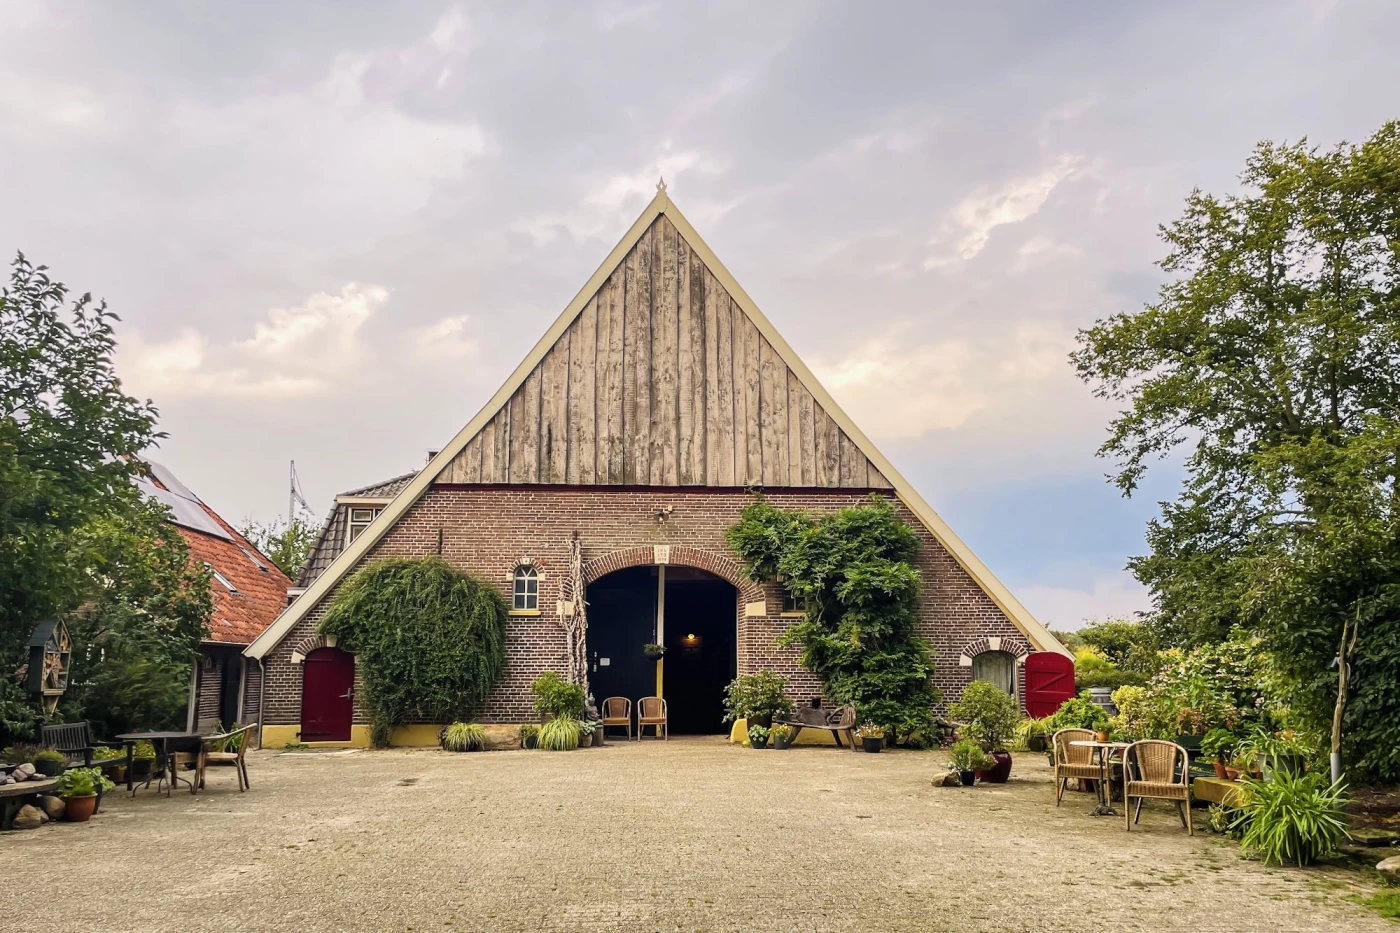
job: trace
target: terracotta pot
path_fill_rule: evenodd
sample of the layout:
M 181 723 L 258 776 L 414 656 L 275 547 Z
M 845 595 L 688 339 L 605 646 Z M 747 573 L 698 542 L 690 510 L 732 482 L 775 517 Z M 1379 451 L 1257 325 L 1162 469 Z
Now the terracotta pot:
M 1231 781 L 1235 781 L 1239 779 L 1240 773 L 1239 769 L 1227 766 L 1225 769 L 1226 773 L 1226 778 Z
M 1216 776 L 1218 779 L 1227 780 L 1229 779 L 1226 766 L 1218 760 L 1213 762 Z
M 997 751 L 990 754 L 994 762 L 992 768 L 976 771 L 976 778 L 985 783 L 1005 783 L 1009 778 L 1012 765 L 1012 756 L 1006 751 Z
M 96 794 L 73 797 L 62 797 L 66 808 L 64 813 L 66 820 L 74 822 L 87 822 L 93 814 L 97 806 L 98 798 Z
M 1098 731 L 1096 734 L 1096 740 L 1101 743 L 1105 743 L 1109 741 L 1109 734 L 1104 731 Z

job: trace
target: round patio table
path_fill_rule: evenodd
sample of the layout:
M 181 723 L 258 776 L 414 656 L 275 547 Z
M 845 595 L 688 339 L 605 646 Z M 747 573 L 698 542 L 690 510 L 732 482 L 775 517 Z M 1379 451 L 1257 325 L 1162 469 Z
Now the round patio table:
M 1098 804 L 1090 814 L 1094 816 L 1118 816 L 1117 812 L 1111 805 L 1110 785 L 1111 775 L 1111 766 L 1116 753 L 1120 753 L 1128 748 L 1131 743 L 1117 742 L 1099 742 L 1095 740 L 1072 740 L 1069 744 L 1073 746 L 1091 748 L 1099 765 L 1101 776 L 1098 786 Z
M 127 751 L 127 793 L 134 796 L 134 746 L 136 742 L 146 740 L 158 747 L 157 760 L 161 762 L 163 775 L 168 769 L 172 790 L 178 780 L 183 780 L 192 787 L 190 792 L 194 793 L 194 783 L 186 779 L 179 778 L 171 765 L 169 750 L 170 743 L 181 740 L 198 742 L 202 739 L 198 733 L 181 731 L 156 731 L 150 732 L 119 734 L 115 739 L 124 743 Z M 144 784 L 149 784 L 149 776 Z

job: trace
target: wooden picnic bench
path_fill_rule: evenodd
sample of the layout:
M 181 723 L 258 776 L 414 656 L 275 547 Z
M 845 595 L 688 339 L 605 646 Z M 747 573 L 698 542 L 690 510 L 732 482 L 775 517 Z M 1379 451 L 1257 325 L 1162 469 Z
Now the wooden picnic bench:
M 856 711 L 853 705 L 829 710 L 813 707 L 804 708 L 796 711 L 794 715 L 783 718 L 774 717 L 773 723 L 787 726 L 793 730 L 790 742 L 795 743 L 802 730 L 809 729 L 830 731 L 838 747 L 844 747 L 840 736 L 845 735 L 853 752 L 857 749 L 854 733 L 856 725 Z

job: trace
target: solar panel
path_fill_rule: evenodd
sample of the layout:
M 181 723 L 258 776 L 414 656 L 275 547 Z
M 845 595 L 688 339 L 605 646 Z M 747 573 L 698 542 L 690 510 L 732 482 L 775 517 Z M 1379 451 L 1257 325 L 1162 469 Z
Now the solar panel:
M 174 484 L 168 489 L 162 489 L 145 476 L 136 477 L 137 486 L 146 497 L 166 505 L 170 509 L 174 523 L 180 526 L 229 541 L 234 540 L 205 510 L 203 506 L 190 490 L 173 477 L 167 469 L 147 461 L 157 479 L 164 485 Z

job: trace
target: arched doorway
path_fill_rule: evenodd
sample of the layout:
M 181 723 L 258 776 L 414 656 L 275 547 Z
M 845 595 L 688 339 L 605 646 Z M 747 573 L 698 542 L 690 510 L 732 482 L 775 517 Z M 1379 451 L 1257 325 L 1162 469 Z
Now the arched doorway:
M 302 661 L 303 679 L 301 726 L 301 742 L 327 741 L 338 742 L 350 741 L 353 717 L 354 656 L 335 647 L 321 647 L 310 651 Z
M 667 700 L 670 731 L 676 734 L 716 734 L 726 732 L 723 720 L 723 691 L 736 672 L 738 593 L 733 585 L 716 575 L 688 566 L 661 565 L 624 568 L 599 578 L 588 586 L 588 649 L 590 688 L 598 702 L 610 696 L 624 696 L 636 703 L 642 696 L 661 695 Z M 643 645 L 659 640 L 668 649 L 659 663 L 643 656 Z

